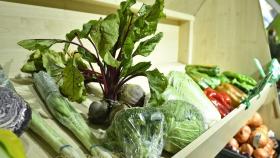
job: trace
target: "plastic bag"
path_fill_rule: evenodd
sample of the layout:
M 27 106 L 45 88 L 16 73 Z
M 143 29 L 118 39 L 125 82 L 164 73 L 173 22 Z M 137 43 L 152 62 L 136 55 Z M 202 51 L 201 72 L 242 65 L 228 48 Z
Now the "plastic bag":
M 160 157 L 163 149 L 164 123 L 164 115 L 155 108 L 151 107 L 146 107 L 144 108 L 131 108 L 120 111 L 116 114 L 113 121 L 111 125 L 107 130 L 104 142 L 104 146 L 113 151 L 119 153 L 121 158 L 156 158 Z
M 163 96 L 165 100 L 183 100 L 197 107 L 203 116 L 205 123 L 205 128 L 207 129 L 213 125 L 218 121 L 221 119 L 221 115 L 215 107 L 207 97 L 201 89 L 187 74 L 180 72 L 173 71 L 169 73 L 168 78 L 168 86 L 165 91 L 164 90 Z

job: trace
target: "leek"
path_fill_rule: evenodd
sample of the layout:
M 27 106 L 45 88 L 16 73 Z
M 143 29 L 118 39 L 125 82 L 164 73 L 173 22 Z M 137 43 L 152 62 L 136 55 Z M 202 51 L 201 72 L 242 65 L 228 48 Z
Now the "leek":
M 60 123 L 71 131 L 81 142 L 90 152 L 93 157 L 104 158 L 111 158 L 112 156 L 107 150 L 100 146 L 101 143 L 99 141 L 93 134 L 83 118 L 75 109 L 66 98 L 63 97 L 60 93 L 55 82 L 46 72 L 41 71 L 34 74 L 34 83 L 41 97 L 44 101 L 47 107 L 51 113 Z
M 35 133 L 45 140 L 56 152 L 61 154 L 62 155 L 67 158 L 86 158 L 86 157 L 81 150 L 77 148 L 77 149 L 74 148 L 63 138 L 51 127 L 45 122 L 37 112 L 33 111 L 32 114 L 32 121 L 31 119 L 30 129 Z

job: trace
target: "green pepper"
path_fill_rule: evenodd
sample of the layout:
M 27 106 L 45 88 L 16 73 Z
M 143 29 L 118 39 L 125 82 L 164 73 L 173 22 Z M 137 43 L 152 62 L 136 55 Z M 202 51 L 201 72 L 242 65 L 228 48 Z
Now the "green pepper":
M 222 73 L 227 77 L 231 79 L 235 79 L 234 78 L 241 83 L 245 83 L 253 86 L 256 86 L 257 82 L 251 77 L 246 75 L 241 74 L 229 71 L 226 71 Z

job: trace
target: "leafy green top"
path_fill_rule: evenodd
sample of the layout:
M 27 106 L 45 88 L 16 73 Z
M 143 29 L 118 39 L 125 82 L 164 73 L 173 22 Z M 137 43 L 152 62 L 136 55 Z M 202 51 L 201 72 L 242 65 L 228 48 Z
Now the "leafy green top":
M 66 96 L 73 101 L 82 101 L 85 95 L 85 90 L 84 83 L 93 82 L 98 82 L 103 90 L 104 98 L 113 100 L 117 100 L 117 93 L 124 83 L 137 76 L 146 76 L 155 79 L 154 81 L 150 80 L 151 88 L 152 98 L 156 100 L 160 100 L 160 98 L 155 98 L 153 94 L 157 92 L 161 89 L 151 87 L 159 83 L 154 82 L 160 80 L 167 85 L 167 81 L 158 70 L 148 71 L 151 65 L 150 61 L 133 64 L 133 58 L 138 55 L 146 57 L 153 51 L 157 43 L 159 42 L 163 35 L 162 32 L 155 34 L 159 20 L 165 16 L 163 12 L 164 4 L 164 0 L 156 0 L 153 5 L 148 5 L 144 4 L 136 14 L 131 11 L 131 6 L 135 4 L 137 0 L 128 0 L 121 3 L 117 13 L 108 15 L 104 19 L 92 20 L 83 25 L 81 30 L 77 29 L 73 30 L 66 34 L 66 39 L 33 39 L 21 41 L 17 43 L 24 48 L 29 50 L 34 51 L 30 56 L 26 64 L 22 67 L 22 71 L 30 73 L 37 72 L 43 69 L 56 78 L 62 92 Z M 58 43 L 65 43 L 63 51 L 59 53 L 49 49 L 54 45 Z M 90 42 L 94 48 L 93 51 L 82 45 L 86 41 Z M 77 48 L 74 53 L 70 53 L 69 48 L 70 45 L 75 45 Z M 137 42 L 140 42 L 136 49 L 135 46 Z M 152 35 L 152 36 L 145 40 L 142 39 Z M 97 65 L 99 69 L 96 69 L 93 64 Z

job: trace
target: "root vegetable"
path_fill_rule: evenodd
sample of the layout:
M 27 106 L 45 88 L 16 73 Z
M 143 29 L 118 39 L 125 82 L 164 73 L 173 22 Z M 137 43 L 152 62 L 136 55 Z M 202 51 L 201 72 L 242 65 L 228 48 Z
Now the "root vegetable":
M 248 138 L 249 139 L 251 132 L 251 130 L 249 126 L 245 125 L 246 126 L 243 126 L 235 136 L 235 138 L 239 143 L 243 143 L 247 142 Z
M 257 148 L 259 149 L 254 150 L 253 154 L 254 158 L 269 158 L 269 155 L 266 150 L 262 148 Z
M 244 144 L 242 144 L 240 148 L 240 153 L 242 154 L 251 156 L 252 155 L 254 150 L 252 146 L 250 144 L 246 143 Z
M 254 130 L 257 130 L 262 131 L 263 132 L 267 134 L 268 134 L 268 127 L 265 125 L 261 125 Z
M 248 120 L 247 124 L 251 127 L 257 128 L 258 127 L 262 125 L 263 124 L 263 120 L 260 114 L 259 113 L 255 113 L 251 119 L 249 120 Z
M 106 101 L 102 100 L 100 101 L 93 101 L 90 106 L 88 115 L 90 122 L 98 124 L 102 124 L 107 122 L 105 121 L 108 121 L 109 113 L 109 105 Z
M 256 148 L 261 148 L 265 147 L 268 142 L 268 138 L 267 134 L 266 134 L 263 132 L 259 130 L 256 130 L 252 132 L 249 139 L 250 143 Z
M 228 147 L 226 148 L 228 148 L 235 151 L 239 148 L 239 144 L 235 138 L 232 138 L 228 143 L 226 146 Z

